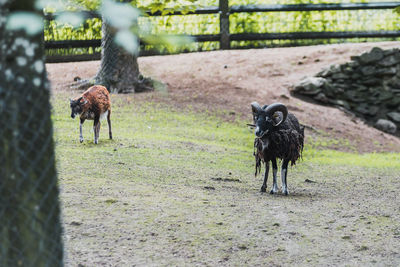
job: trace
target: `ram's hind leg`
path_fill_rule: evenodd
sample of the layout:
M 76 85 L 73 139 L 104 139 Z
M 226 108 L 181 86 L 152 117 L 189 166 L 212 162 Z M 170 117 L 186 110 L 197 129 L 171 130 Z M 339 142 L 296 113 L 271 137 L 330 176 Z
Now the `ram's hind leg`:
M 95 117 L 94 120 L 94 124 L 93 128 L 94 132 L 94 143 L 97 144 L 98 144 L 99 135 L 100 129 L 100 119 L 99 117 Z
M 287 175 L 288 167 L 289 160 L 285 159 L 286 160 L 283 160 L 281 172 L 282 186 L 282 192 L 284 195 L 288 195 L 287 179 Z
M 274 194 L 277 193 L 278 189 L 277 184 L 277 165 L 276 158 L 275 158 L 271 160 L 272 164 L 273 174 L 273 184 L 272 188 L 270 192 L 270 194 Z
M 265 164 L 265 172 L 263 184 L 261 188 L 261 192 L 266 192 L 267 184 L 268 175 L 269 171 L 269 161 L 266 161 Z

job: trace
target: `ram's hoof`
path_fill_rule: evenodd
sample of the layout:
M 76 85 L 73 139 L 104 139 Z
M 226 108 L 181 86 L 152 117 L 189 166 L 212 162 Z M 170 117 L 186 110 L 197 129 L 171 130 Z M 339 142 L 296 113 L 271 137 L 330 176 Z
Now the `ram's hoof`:
M 261 187 L 260 193 L 261 191 L 262 193 L 266 192 L 266 187 Z
M 278 189 L 276 185 L 273 185 L 271 190 L 270 193 L 271 194 L 276 194 L 278 191 Z

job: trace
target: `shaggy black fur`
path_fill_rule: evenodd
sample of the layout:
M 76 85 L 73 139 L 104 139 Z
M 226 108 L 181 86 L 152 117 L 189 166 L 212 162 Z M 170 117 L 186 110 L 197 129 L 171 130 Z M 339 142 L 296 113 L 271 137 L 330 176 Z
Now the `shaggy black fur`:
M 304 127 L 301 127 L 297 119 L 293 114 L 289 113 L 287 119 L 282 124 L 277 127 L 272 129 L 262 137 L 256 137 L 254 143 L 254 154 L 256 162 L 256 170 L 255 175 L 260 174 L 261 164 L 263 162 L 267 162 L 275 158 L 290 160 L 291 165 L 295 165 L 296 161 L 301 158 L 304 145 Z M 263 142 L 267 144 L 263 152 Z

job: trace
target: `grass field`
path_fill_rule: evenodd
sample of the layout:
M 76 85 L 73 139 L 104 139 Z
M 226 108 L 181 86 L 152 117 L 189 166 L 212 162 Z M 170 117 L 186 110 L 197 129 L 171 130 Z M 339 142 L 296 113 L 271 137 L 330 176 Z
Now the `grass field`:
M 264 194 L 258 193 L 262 183 L 262 177 L 254 178 L 253 133 L 246 125 L 247 121 L 225 122 L 213 114 L 198 114 L 191 110 L 182 111 L 163 104 L 137 101 L 133 95 L 112 95 L 113 140 L 108 140 L 107 123 L 103 121 L 98 145 L 93 144 L 92 121 L 87 121 L 84 126 L 84 143 L 79 143 L 79 121 L 71 120 L 67 93 L 55 93 L 52 99 L 57 158 L 65 234 L 67 266 L 157 266 L 210 265 L 214 266 L 323 265 L 400 265 L 400 154 L 353 154 L 323 149 L 323 144 L 336 141 L 307 139 L 302 161 L 290 169 L 288 176 L 289 196 Z

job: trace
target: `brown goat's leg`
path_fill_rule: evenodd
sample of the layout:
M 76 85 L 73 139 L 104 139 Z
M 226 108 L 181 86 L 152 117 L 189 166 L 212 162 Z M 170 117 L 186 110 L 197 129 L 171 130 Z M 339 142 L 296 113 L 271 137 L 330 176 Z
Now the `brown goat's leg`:
M 260 191 L 262 192 L 266 192 L 267 184 L 268 175 L 269 171 L 269 161 L 266 161 L 265 164 L 265 172 L 263 184 Z
M 281 172 L 282 186 L 282 192 L 284 195 L 288 195 L 287 178 L 287 172 L 289 160 L 285 159 L 286 160 L 283 160 Z
M 97 144 L 98 144 L 99 133 L 100 127 L 100 121 L 98 116 L 94 118 L 94 123 L 93 127 L 94 133 L 94 143 Z
M 272 164 L 273 174 L 273 184 L 272 188 L 270 192 L 270 194 L 274 194 L 277 193 L 278 189 L 277 184 L 277 165 L 276 158 L 275 158 L 271 160 Z
M 109 130 L 109 139 L 112 139 L 112 135 L 111 122 L 110 116 L 111 114 L 111 110 L 109 110 L 107 115 L 107 119 Z
M 82 143 L 84 141 L 83 136 L 82 130 L 83 124 L 85 120 L 86 119 L 82 119 L 81 117 L 80 122 L 80 134 L 79 139 L 80 137 L 80 143 Z

